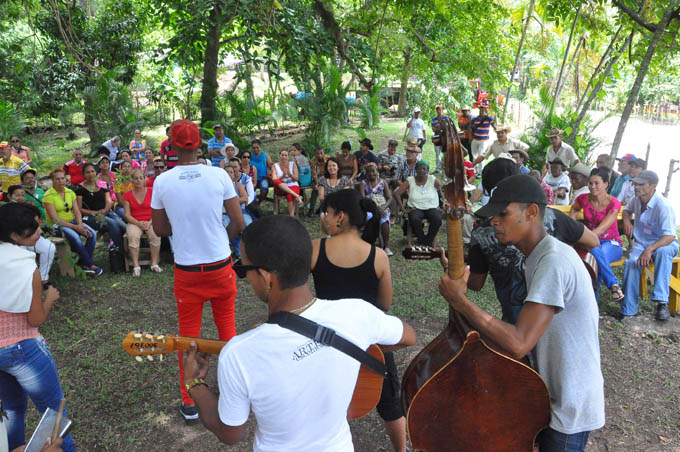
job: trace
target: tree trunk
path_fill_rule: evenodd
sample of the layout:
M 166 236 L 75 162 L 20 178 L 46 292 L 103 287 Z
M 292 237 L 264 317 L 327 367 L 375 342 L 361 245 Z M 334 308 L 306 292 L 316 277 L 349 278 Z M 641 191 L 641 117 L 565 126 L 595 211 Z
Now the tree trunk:
M 568 40 L 563 59 L 555 86 L 553 100 L 550 111 L 552 112 L 557 102 L 558 91 L 562 82 L 564 71 L 565 66 L 567 61 L 576 25 L 579 18 L 582 5 L 579 5 L 575 17 L 573 21 Z
M 96 123 L 92 115 L 85 113 L 85 123 L 87 130 L 88 135 L 90 139 L 90 145 L 92 151 L 102 144 L 103 141 L 98 130 Z M 93 106 L 89 96 L 84 96 L 84 111 L 92 111 L 94 107 Z
M 586 98 L 586 96 L 588 93 L 588 88 L 592 86 L 594 81 L 596 77 L 598 77 L 604 65 L 613 49 L 615 44 L 618 40 L 620 33 L 624 26 L 619 26 L 615 34 L 612 38 L 606 50 L 602 56 L 597 66 L 591 75 L 590 79 L 584 90 L 583 94 L 580 98 L 575 110 L 578 111 L 581 107 Z
M 607 79 L 618 62 L 618 61 L 633 37 L 632 32 L 618 51 L 610 58 L 605 67 L 602 79 L 591 89 L 587 99 L 583 104 L 576 120 L 572 126 L 572 130 L 566 141 L 573 146 L 573 144 L 581 123 L 585 117 L 591 105 L 596 98 L 598 93 L 602 88 L 606 79 Z
M 402 67 L 400 92 L 399 100 L 398 105 L 398 114 L 402 117 L 406 116 L 407 91 L 408 85 L 408 80 L 410 76 L 410 61 L 412 50 L 409 46 L 404 53 L 404 62 Z
M 643 82 L 647 73 L 656 49 L 665 31 L 673 17 L 675 4 L 666 10 L 660 23 L 657 24 L 644 57 L 640 64 L 640 68 L 629 94 L 626 104 L 624 107 L 613 143 L 610 155 L 610 161 L 614 161 L 617 155 L 628 120 L 638 97 Z
M 534 10 L 535 0 L 530 0 L 528 12 L 524 25 L 523 25 L 521 37 L 519 42 L 513 67 L 509 83 L 505 101 L 504 106 L 502 112 L 502 117 L 501 122 L 505 122 L 506 113 L 509 101 L 511 95 L 512 85 L 514 80 L 514 76 L 518 66 L 522 48 L 526 37 L 526 34 L 530 20 Z
M 581 48 L 586 39 L 584 35 L 579 41 L 578 45 L 573 54 L 569 65 L 562 78 L 562 82 L 558 85 L 554 101 L 555 105 L 559 104 L 559 99 L 564 86 L 567 80 L 575 61 L 577 58 Z
M 216 99 L 218 91 L 217 73 L 219 57 L 221 30 L 221 9 L 218 3 L 214 7 L 210 13 L 210 25 L 207 31 L 205 57 L 203 69 L 203 76 L 202 89 L 200 101 L 201 115 L 201 124 L 211 121 L 215 121 L 217 118 Z

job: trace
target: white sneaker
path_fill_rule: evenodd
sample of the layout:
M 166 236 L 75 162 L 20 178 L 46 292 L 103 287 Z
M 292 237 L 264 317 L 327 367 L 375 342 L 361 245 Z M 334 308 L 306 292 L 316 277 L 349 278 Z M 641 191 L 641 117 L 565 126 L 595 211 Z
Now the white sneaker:
M 394 255 L 394 254 L 387 246 L 384 250 L 388 257 L 390 257 Z

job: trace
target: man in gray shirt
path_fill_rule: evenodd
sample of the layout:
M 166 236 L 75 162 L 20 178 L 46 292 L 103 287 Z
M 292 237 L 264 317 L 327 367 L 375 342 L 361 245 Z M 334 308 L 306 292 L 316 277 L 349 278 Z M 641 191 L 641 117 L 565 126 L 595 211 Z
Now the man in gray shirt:
M 506 178 L 499 183 L 488 204 L 475 213 L 479 216 L 491 218 L 491 224 L 500 243 L 515 245 L 526 257 L 527 297 L 515 325 L 506 323 L 487 313 L 467 299 L 465 292 L 469 269 L 461 279 L 453 280 L 445 273 L 439 284 L 440 292 L 453 308 L 461 313 L 481 334 L 518 359 L 531 352 L 536 369 L 548 385 L 551 399 L 551 420 L 548 428 L 539 434 L 537 441 L 541 452 L 562 450 L 584 451 L 590 431 L 601 428 L 604 424 L 604 397 L 598 334 L 598 312 L 590 277 L 584 265 L 573 248 L 546 234 L 543 218 L 547 201 L 541 185 L 530 176 L 517 175 Z

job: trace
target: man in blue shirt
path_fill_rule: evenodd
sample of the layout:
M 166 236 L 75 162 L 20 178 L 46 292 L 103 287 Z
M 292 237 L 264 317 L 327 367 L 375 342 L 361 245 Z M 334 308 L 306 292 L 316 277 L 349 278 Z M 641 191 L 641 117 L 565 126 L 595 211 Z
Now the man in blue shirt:
M 615 159 L 619 162 L 618 164 L 618 168 L 620 172 L 620 177 L 616 178 L 616 181 L 612 182 L 610 193 L 612 196 L 617 197 L 621 191 L 623 184 L 627 181 L 631 179 L 629 174 L 630 170 L 630 162 L 636 160 L 636 156 L 632 154 L 627 154 L 622 157 Z
M 218 167 L 220 166 L 220 162 L 224 160 L 225 156 L 221 153 L 221 149 L 228 143 L 232 143 L 231 139 L 224 136 L 224 132 L 223 128 L 221 124 L 215 124 L 213 129 L 215 136 L 208 141 L 208 151 L 211 158 L 212 166 Z
M 361 181 L 366 178 L 366 171 L 365 173 L 366 164 L 370 163 L 374 163 L 377 165 L 378 161 L 377 157 L 370 151 L 374 149 L 370 139 L 365 138 L 360 141 L 360 150 L 355 152 L 354 155 L 356 157 L 358 166 L 358 175 L 357 180 Z
M 622 317 L 635 316 L 638 311 L 639 284 L 641 269 L 654 262 L 654 288 L 650 299 L 657 303 L 656 320 L 668 320 L 670 316 L 668 307 L 670 278 L 673 258 L 678 254 L 678 245 L 674 212 L 668 200 L 656 192 L 659 177 L 652 171 L 646 170 L 631 181 L 635 184 L 635 198 L 623 209 L 624 232 L 630 238 L 635 237 L 635 243 L 625 263 L 623 286 L 625 296 L 622 307 Z M 631 214 L 634 215 L 635 225 L 631 221 Z

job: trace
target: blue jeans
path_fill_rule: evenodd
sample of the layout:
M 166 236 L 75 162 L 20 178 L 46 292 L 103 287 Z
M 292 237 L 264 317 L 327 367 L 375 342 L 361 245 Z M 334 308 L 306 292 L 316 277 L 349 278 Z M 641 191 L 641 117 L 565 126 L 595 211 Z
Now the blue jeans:
M 588 441 L 589 431 L 572 434 L 565 434 L 550 428 L 548 428 L 539 433 L 537 438 L 537 442 L 539 446 L 539 452 L 584 452 Z
M 598 275 L 596 285 L 596 296 L 598 295 L 600 286 L 603 281 L 607 288 L 610 288 L 614 285 L 619 285 L 619 281 L 614 274 L 610 264 L 621 259 L 623 250 L 620 244 L 614 240 L 606 240 L 602 239 L 600 242 L 600 246 L 591 249 L 590 252 L 597 262 L 598 268 Z
M 670 279 L 672 268 L 672 261 L 678 252 L 678 243 L 674 242 L 658 249 L 651 255 L 654 262 L 654 286 L 650 299 L 659 303 L 668 304 Z M 624 297 L 622 308 L 622 314 L 628 316 L 637 314 L 639 303 L 639 284 L 641 269 L 637 262 L 645 247 L 637 242 L 630 252 L 629 256 L 625 261 L 623 285 Z
M 240 236 L 230 239 L 230 242 L 234 248 L 234 251 L 237 256 L 240 257 Z M 251 224 L 253 221 L 252 217 L 249 213 L 242 209 L 244 221 L 244 228 Z M 223 214 L 223 225 L 226 229 L 230 223 L 230 219 L 227 214 Z
M 255 189 L 259 188 L 260 190 L 258 199 L 263 200 L 265 199 L 268 193 L 269 187 L 269 180 L 265 177 L 258 181 L 256 187 L 255 185 Z
M 80 234 L 73 229 L 59 226 L 55 226 L 55 231 L 58 236 L 63 237 L 68 241 L 72 250 L 78 254 L 82 265 L 86 267 L 91 267 L 94 265 L 93 256 L 96 242 L 97 234 L 92 228 L 84 224 L 85 227 L 91 232 L 92 236 L 87 238 L 85 246 L 82 242 Z
M 123 238 L 123 232 L 125 229 L 125 227 L 121 228 L 121 221 L 117 214 L 113 212 L 109 211 L 104 218 L 105 222 L 106 222 L 109 234 L 115 245 L 117 247 L 122 251 L 124 247 Z
M 9 449 L 12 450 L 26 443 L 25 432 L 25 415 L 27 408 L 27 395 L 42 414 L 48 407 L 56 411 L 63 396 L 56 367 L 48 346 L 43 337 L 24 340 L 12 345 L 0 348 L 0 398 L 9 418 L 7 425 L 8 433 Z M 67 434 L 62 447 L 65 452 L 72 452 L 76 449 L 71 437 Z

